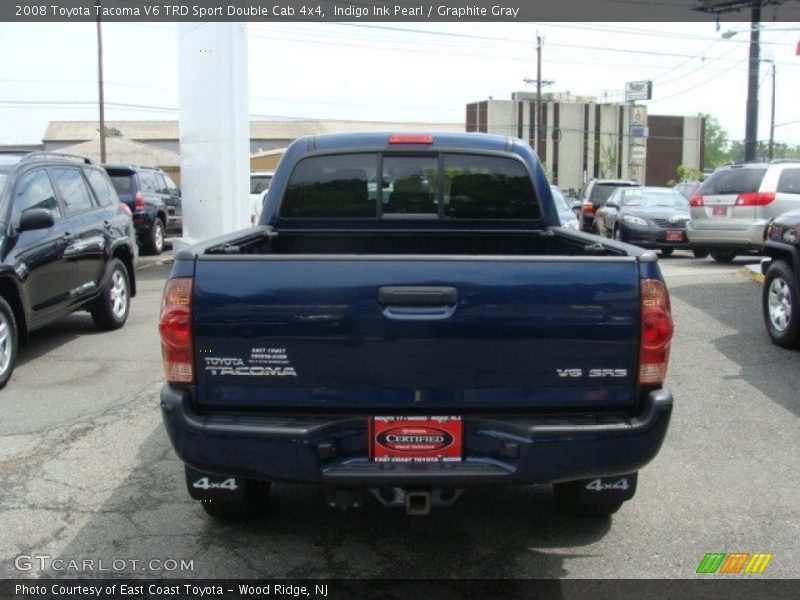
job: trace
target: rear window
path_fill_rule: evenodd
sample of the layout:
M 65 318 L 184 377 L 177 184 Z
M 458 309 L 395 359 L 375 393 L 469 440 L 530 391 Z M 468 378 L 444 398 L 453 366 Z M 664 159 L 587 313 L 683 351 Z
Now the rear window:
M 272 176 L 251 176 L 250 181 L 250 194 L 259 194 L 267 190 L 272 180 Z
M 109 175 L 116 192 L 121 195 L 124 194 L 134 194 L 134 189 L 133 174 L 128 171 L 109 171 Z
M 377 176 L 378 156 L 374 154 L 349 154 L 313 157 L 302 160 L 296 166 L 286 190 L 281 207 L 281 216 L 285 218 L 377 218 Z
M 621 187 L 635 187 L 631 185 L 621 184 L 597 183 L 592 190 L 590 200 L 593 205 L 603 205 L 613 193 L 615 191 Z
M 740 169 L 728 169 L 716 171 L 707 178 L 700 187 L 698 191 L 699 195 L 732 194 L 752 193 L 758 191 L 762 180 L 766 172 L 766 168 L 742 168 Z
M 466 154 L 423 155 L 342 154 L 312 157 L 300 161 L 292 173 L 279 213 L 284 218 L 377 218 L 381 215 L 425 215 L 456 219 L 540 219 L 539 205 L 530 177 L 523 163 L 512 158 Z
M 530 176 L 522 163 L 516 160 L 502 157 L 462 154 L 444 155 L 445 194 L 444 199 L 444 214 L 449 217 L 462 219 L 538 219 L 540 215 L 539 207 Z

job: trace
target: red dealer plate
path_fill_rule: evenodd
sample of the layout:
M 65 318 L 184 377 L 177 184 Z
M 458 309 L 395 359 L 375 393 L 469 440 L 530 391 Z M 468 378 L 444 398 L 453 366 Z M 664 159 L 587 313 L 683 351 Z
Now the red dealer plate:
M 375 462 L 414 462 L 418 463 L 429 462 L 457 462 L 462 460 L 463 425 L 461 417 L 445 416 L 376 416 L 369 419 L 370 457 Z
M 665 237 L 666 241 L 683 241 L 683 231 L 665 231 Z
M 727 207 L 725 206 L 714 206 L 713 209 L 713 216 L 726 216 L 727 214 Z

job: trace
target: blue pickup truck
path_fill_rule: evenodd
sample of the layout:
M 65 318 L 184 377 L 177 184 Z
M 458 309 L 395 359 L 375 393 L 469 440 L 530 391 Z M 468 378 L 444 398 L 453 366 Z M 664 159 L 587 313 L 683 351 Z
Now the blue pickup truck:
M 178 252 L 165 288 L 160 325 L 166 381 L 160 396 L 164 423 L 175 450 L 185 464 L 188 491 L 214 517 L 236 519 L 259 514 L 272 482 L 305 482 L 326 484 L 331 505 L 347 509 L 370 497 L 417 515 L 454 502 L 464 490 L 490 484 L 553 484 L 556 501 L 570 514 L 608 516 L 634 495 L 638 471 L 656 455 L 668 429 L 673 396 L 664 386 L 673 329 L 669 297 L 654 253 L 561 226 L 548 183 L 536 155 L 523 140 L 480 134 L 406 134 L 372 133 L 301 137 L 289 147 L 276 172 L 258 225 Z

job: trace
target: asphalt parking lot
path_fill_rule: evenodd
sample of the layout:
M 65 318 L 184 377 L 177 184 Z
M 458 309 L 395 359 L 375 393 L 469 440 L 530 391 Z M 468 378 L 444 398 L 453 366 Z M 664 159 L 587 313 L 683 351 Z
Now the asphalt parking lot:
M 760 310 L 760 285 L 741 272 L 744 261 L 723 265 L 679 253 L 660 261 L 671 291 L 676 332 L 668 381 L 677 399 L 671 427 L 660 455 L 640 474 L 638 495 L 611 519 L 596 521 L 570 519 L 556 510 L 549 487 L 472 490 L 453 507 L 424 517 L 411 517 L 370 504 L 356 511 L 338 512 L 325 506 L 323 491 L 316 487 L 277 485 L 267 516 L 247 525 L 214 524 L 184 490 L 182 466 L 172 451 L 161 424 L 157 398 L 162 372 L 156 324 L 162 287 L 170 265 L 151 262 L 138 271 L 139 291 L 126 327 L 106 335 L 95 332 L 88 314 L 77 314 L 37 333 L 23 351 L 11 382 L 0 394 L 0 485 L 1 577 L 91 574 L 44 569 L 17 570 L 15 556 L 32 555 L 63 559 L 128 561 L 115 575 L 182 577 L 387 577 L 391 578 L 606 577 L 691 578 L 706 552 L 767 552 L 775 554 L 763 577 L 800 577 L 800 460 L 800 353 L 772 346 L 764 330 Z M 152 560 L 192 561 L 191 569 L 171 571 L 147 563 Z

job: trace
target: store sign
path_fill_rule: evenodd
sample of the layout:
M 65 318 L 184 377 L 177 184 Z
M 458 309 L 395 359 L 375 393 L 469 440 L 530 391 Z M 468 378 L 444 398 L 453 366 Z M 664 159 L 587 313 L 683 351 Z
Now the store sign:
M 650 100 L 652 97 L 652 81 L 646 80 L 648 81 L 641 81 L 627 82 L 625 85 L 625 100 L 628 102 L 643 100 Z

